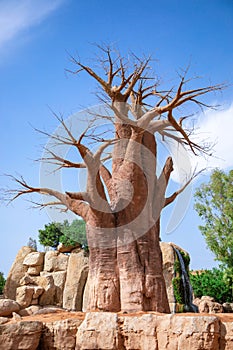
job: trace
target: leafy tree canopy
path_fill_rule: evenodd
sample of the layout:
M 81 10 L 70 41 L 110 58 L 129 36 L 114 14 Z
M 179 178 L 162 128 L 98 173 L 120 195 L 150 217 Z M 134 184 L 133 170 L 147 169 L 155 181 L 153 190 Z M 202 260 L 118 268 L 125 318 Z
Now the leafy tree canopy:
M 204 225 L 198 227 L 205 238 L 207 245 L 211 251 L 215 254 L 216 260 L 218 260 L 230 275 L 233 276 L 233 169 L 227 174 L 220 170 L 214 170 L 211 175 L 209 183 L 200 185 L 195 194 L 195 208 L 200 217 L 204 221 Z
M 82 220 L 74 220 L 70 225 L 67 219 L 62 223 L 58 223 L 54 222 L 46 225 L 44 230 L 39 230 L 39 243 L 45 246 L 49 246 L 55 249 L 60 242 L 66 245 L 74 245 L 80 243 L 83 247 L 87 247 L 86 233 L 85 226 L 85 222 Z

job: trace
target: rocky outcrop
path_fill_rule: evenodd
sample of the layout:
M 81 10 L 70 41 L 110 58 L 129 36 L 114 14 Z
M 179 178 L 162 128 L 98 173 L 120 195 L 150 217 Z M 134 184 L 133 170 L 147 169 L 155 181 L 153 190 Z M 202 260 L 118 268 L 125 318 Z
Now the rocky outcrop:
M 23 263 L 25 258 L 29 253 L 34 252 L 34 249 L 30 247 L 25 246 L 20 249 L 17 255 L 8 275 L 4 289 L 4 297 L 7 298 L 15 300 L 16 296 L 16 290 L 20 285 L 20 281 L 23 276 L 24 276 L 28 269 L 28 266 L 24 265 Z
M 16 296 L 16 300 L 18 304 L 19 304 L 21 308 L 25 308 L 29 306 L 29 305 L 33 305 L 38 304 L 38 299 L 40 295 L 44 292 L 44 288 L 40 287 L 42 286 L 32 285 L 25 285 L 27 286 L 22 286 L 17 288 Z
M 76 345 L 75 350 L 96 349 L 122 349 L 121 344 L 118 343 L 121 338 L 120 334 L 118 331 L 118 318 L 117 314 L 113 313 L 105 312 L 100 312 L 96 313 L 94 312 L 92 313 L 87 313 L 85 318 L 81 325 L 78 329 L 76 341 Z
M 44 267 L 44 271 L 50 272 L 61 271 L 66 271 L 67 269 L 67 267 L 69 256 L 64 254 L 57 251 L 48 251 L 45 255 Z
M 28 247 L 23 247 L 19 252 L 6 282 L 6 294 L 14 295 L 21 309 L 30 307 L 32 305 L 37 305 L 41 306 L 52 305 L 75 311 L 85 311 L 89 310 L 89 300 L 90 282 L 88 278 L 88 267 L 89 261 L 88 254 L 80 247 L 73 249 L 70 254 L 65 254 L 58 251 L 50 251 L 43 253 L 33 251 Z M 169 303 L 171 312 L 177 312 L 181 311 L 183 305 L 178 305 L 175 300 L 173 282 L 176 277 L 174 266 L 178 262 L 177 257 L 174 251 L 174 247 L 183 252 L 188 256 L 187 252 L 171 243 L 160 242 L 163 259 L 163 272 L 165 280 Z M 230 303 L 225 304 L 224 308 L 209 297 L 202 297 L 202 299 L 195 299 L 195 303 L 202 313 L 220 313 L 226 310 L 232 313 L 232 307 Z M 182 307 L 179 311 L 178 306 Z M 16 276 L 13 275 L 16 270 Z M 11 281 L 17 281 L 17 283 Z
M 223 303 L 223 306 L 222 304 L 224 311 L 224 312 L 231 313 L 233 313 L 233 303 L 225 302 L 227 303 Z
M 222 321 L 216 316 L 211 315 L 157 314 L 154 312 L 140 312 L 133 314 L 123 314 L 107 312 L 73 313 L 67 312 L 65 316 L 64 312 L 60 314 L 55 313 L 54 320 L 52 315 L 48 315 L 41 321 L 28 321 L 22 320 L 4 324 L 0 324 L 0 349 L 9 350 L 15 349 L 60 350 L 89 350 L 104 349 L 113 350 L 117 349 L 122 350 L 176 350 L 180 349 L 185 350 L 231 350 L 233 343 L 233 322 L 227 322 L 227 319 Z
M 0 325 L 0 349 L 9 350 L 15 349 L 20 350 L 38 350 L 39 341 L 41 336 L 42 326 L 43 326 L 42 322 L 36 321 L 21 321 L 13 323 Z
M 30 275 L 39 275 L 40 273 L 43 269 L 44 261 L 44 257 L 45 253 L 41 252 L 32 252 L 27 255 L 22 263 L 28 267 L 27 273 Z
M 164 242 L 160 242 L 160 247 L 162 252 L 163 260 L 163 273 L 166 285 L 168 300 L 171 312 L 175 312 L 175 303 L 176 303 L 174 294 L 172 281 L 175 276 L 174 271 L 174 267 L 175 255 L 174 250 L 172 245 Z
M 76 343 L 76 337 L 77 331 L 79 327 L 82 322 L 82 319 L 76 318 L 69 318 L 71 319 L 62 320 L 44 324 L 43 331 L 40 342 L 40 349 L 45 349 L 50 350 L 51 349 L 68 350 L 75 349 Z
M 203 297 L 194 299 L 194 304 L 197 305 L 200 313 L 220 313 L 224 312 L 223 306 L 215 301 L 213 297 L 207 296 L 201 296 Z
M 88 272 L 88 257 L 83 249 L 78 248 L 71 252 L 68 264 L 66 280 L 63 295 L 63 307 L 67 309 L 81 311 L 83 307 L 83 296 L 84 288 L 86 283 Z
M 10 299 L 0 299 L 0 316 L 11 316 L 13 312 L 18 312 L 20 308 L 19 304 L 15 301 Z

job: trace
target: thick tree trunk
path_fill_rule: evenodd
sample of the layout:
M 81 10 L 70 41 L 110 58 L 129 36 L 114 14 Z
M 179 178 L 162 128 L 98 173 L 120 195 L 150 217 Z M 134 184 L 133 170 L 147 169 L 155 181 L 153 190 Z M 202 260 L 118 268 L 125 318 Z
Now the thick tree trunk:
M 167 296 L 165 283 L 163 275 L 162 260 L 162 255 L 159 242 L 159 223 L 153 226 L 144 234 L 140 237 L 138 237 L 138 231 L 134 232 L 127 230 L 118 230 L 118 240 L 117 261 L 119 269 L 120 292 L 121 310 L 130 312 L 137 311 L 154 311 L 168 313 L 170 312 Z M 128 241 L 128 244 L 124 243 Z
M 90 207 L 87 219 L 87 235 L 90 254 L 89 279 L 89 310 L 122 311 L 130 312 L 139 311 L 146 311 L 169 312 L 169 308 L 162 266 L 162 256 L 159 243 L 159 217 L 163 206 L 158 193 L 156 170 L 156 159 L 157 155 L 156 142 L 154 135 L 134 125 L 121 123 L 116 117 L 115 127 L 117 140 L 112 155 L 112 171 L 111 178 L 107 177 L 107 186 L 110 199 L 109 205 L 100 177 L 101 170 L 99 161 L 83 146 L 79 146 L 88 167 L 88 180 L 87 185 Z M 119 102 L 117 106 L 120 113 L 127 114 L 127 106 Z M 107 174 L 102 169 L 102 177 Z
M 86 228 L 87 236 L 90 254 L 89 259 L 89 273 L 88 278 L 90 282 L 89 285 L 89 304 L 88 309 L 91 310 L 118 311 L 121 309 L 120 304 L 119 279 L 117 264 L 116 234 L 116 230 L 114 226 L 114 215 L 107 213 L 102 213 L 94 211 L 91 211 L 88 218 L 89 219 Z M 104 223 L 104 227 L 102 227 Z

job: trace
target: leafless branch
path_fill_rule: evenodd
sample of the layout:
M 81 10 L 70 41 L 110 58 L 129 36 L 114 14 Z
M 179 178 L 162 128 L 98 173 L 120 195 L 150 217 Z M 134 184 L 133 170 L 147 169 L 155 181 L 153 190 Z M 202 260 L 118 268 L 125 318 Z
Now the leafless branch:
M 176 199 L 178 195 L 182 193 L 192 181 L 204 171 L 207 169 L 203 169 L 198 172 L 197 173 L 195 169 L 193 173 L 190 177 L 186 182 L 179 190 L 175 191 L 172 195 L 165 199 L 164 207 L 165 207 L 170 204 Z

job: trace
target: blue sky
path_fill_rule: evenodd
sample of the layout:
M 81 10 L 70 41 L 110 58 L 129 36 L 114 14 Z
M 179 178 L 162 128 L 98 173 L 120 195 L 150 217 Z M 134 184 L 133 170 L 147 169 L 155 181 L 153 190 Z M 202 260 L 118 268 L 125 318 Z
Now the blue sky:
M 0 174 L 23 174 L 27 180 L 37 186 L 39 182 L 39 164 L 33 161 L 41 156 L 46 139 L 34 132 L 32 126 L 52 132 L 57 126 L 57 122 L 52 118 L 50 108 L 67 116 L 97 102 L 94 93 L 96 87 L 95 83 L 84 75 L 77 77 L 67 74 L 64 68 L 70 68 L 69 54 L 77 54 L 91 64 L 96 50 L 91 44 L 105 42 L 115 44 L 124 54 L 131 50 L 138 54 L 152 54 L 156 59 L 156 70 L 163 81 L 172 84 L 178 70 L 191 62 L 190 75 L 202 77 L 202 84 L 227 82 L 233 84 L 233 53 L 232 48 L 233 26 L 233 2 L 229 0 L 182 0 L 126 1 L 120 0 L 116 1 L 42 0 L 0 0 L 0 118 L 1 136 L 0 141 L 1 151 Z M 46 212 L 29 209 L 31 204 L 21 198 L 8 207 L 0 206 L 1 233 L 0 258 L 0 271 L 7 273 L 19 248 L 27 243 L 29 236 L 37 238 L 38 230 L 51 220 Z M 231 85 L 221 94 L 208 96 L 207 102 L 221 104 L 219 112 L 209 112 L 198 116 L 200 130 L 210 136 L 216 143 L 216 157 L 209 162 L 209 166 L 218 166 L 227 170 L 233 166 L 232 145 L 233 89 Z M 213 267 L 215 263 L 211 254 L 205 247 L 205 243 L 198 229 L 200 222 L 193 208 L 192 200 L 182 210 L 181 221 L 177 228 L 168 233 L 167 225 L 171 220 L 171 210 L 165 210 L 162 221 L 162 240 L 175 242 L 191 254 L 191 267 L 196 269 Z M 9 179 L 0 176 L 0 187 L 10 186 Z M 208 181 L 208 173 L 191 186 L 190 192 L 202 181 Z

